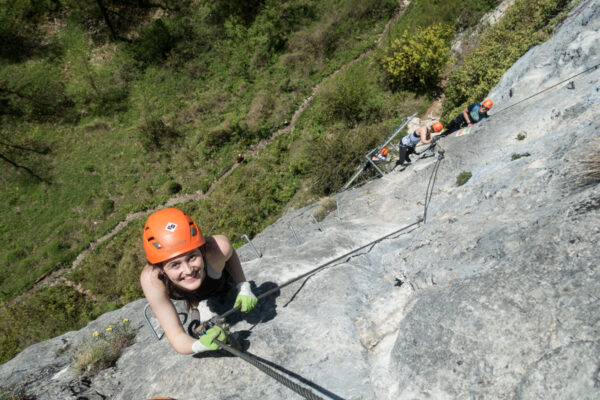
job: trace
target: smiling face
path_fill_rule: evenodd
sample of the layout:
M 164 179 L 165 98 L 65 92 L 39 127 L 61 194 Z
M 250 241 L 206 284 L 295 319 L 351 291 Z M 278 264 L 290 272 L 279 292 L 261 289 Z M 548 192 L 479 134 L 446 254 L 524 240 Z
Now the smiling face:
M 200 287 L 205 277 L 205 271 L 203 258 L 200 248 L 198 248 L 171 259 L 164 263 L 163 270 L 172 283 L 185 290 L 192 291 Z

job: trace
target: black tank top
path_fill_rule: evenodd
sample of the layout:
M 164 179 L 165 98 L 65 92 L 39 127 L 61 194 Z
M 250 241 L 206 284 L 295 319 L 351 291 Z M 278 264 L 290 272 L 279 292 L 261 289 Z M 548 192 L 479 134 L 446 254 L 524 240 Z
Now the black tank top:
M 229 290 L 231 277 L 229 273 L 226 269 L 223 270 L 219 278 L 211 278 L 208 273 L 208 268 L 212 269 L 206 260 L 203 255 L 203 257 L 205 268 L 205 279 L 202 283 L 200 287 L 194 291 L 194 297 L 196 301 L 201 301 L 207 299 L 211 297 L 220 295 L 225 293 Z

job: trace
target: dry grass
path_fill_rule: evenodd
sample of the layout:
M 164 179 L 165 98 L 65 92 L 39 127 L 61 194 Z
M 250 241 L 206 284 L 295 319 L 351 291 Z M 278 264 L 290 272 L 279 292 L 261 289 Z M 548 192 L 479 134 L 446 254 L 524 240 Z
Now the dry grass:
M 313 215 L 318 221 L 322 221 L 327 215 L 337 208 L 336 201 L 328 197 L 327 197 L 320 200 L 320 204 L 313 213 Z
M 74 362 L 74 369 L 80 374 L 92 377 L 102 370 L 113 365 L 120 356 L 123 349 L 134 343 L 135 331 L 130 325 L 127 319 L 117 324 L 108 326 L 103 333 L 94 332 L 93 339 L 89 341 L 80 349 L 76 353 L 76 358 Z
M 24 392 L 20 392 L 12 391 L 9 389 L 4 388 L 0 388 L 0 400 L 35 400 L 36 398 L 31 396 Z
M 582 164 L 581 172 L 576 179 L 577 183 L 584 186 L 600 183 L 600 138 L 597 138 L 591 142 L 588 151 L 582 154 L 582 158 L 580 160 L 581 166 Z

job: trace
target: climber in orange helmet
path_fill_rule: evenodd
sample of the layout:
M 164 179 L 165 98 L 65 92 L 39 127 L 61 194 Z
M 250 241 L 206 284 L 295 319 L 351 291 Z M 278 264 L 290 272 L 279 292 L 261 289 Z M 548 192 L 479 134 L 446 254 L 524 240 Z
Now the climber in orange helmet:
M 183 354 L 197 353 L 221 348 L 212 340 L 217 339 L 223 343 L 227 339 L 225 331 L 216 325 L 208 330 L 197 340 L 184 331 L 177 312 L 171 300 L 185 300 L 190 308 L 197 308 L 199 302 L 214 297 L 224 296 L 230 289 L 233 280 L 236 284 L 238 293 L 233 307 L 240 307 L 242 312 L 248 312 L 254 308 L 258 301 L 245 277 L 241 264 L 236 252 L 227 238 L 221 235 L 204 237 L 193 219 L 178 209 L 174 208 L 166 208 L 151 214 L 145 224 L 143 234 L 143 245 L 148 262 L 141 272 L 140 281 L 145 296 L 170 343 L 177 352 Z
M 447 124 L 446 131 L 442 134 L 445 136 L 465 126 L 471 126 L 476 123 L 480 122 L 488 117 L 487 113 L 493 106 L 493 102 L 491 99 L 487 99 L 480 103 L 474 103 L 465 108 L 457 117 Z
M 377 155 L 371 157 L 371 160 L 376 163 L 376 164 L 381 162 L 387 160 L 388 152 L 387 148 L 383 148 Z
M 416 153 L 415 149 L 417 144 L 421 142 L 425 144 L 431 143 L 433 139 L 431 135 L 433 132 L 438 133 L 442 131 L 443 125 L 439 122 L 435 122 L 429 126 L 424 126 L 417 129 L 410 134 L 404 136 L 399 144 L 399 158 L 396 163 L 396 165 L 401 165 L 406 162 L 407 163 L 411 162 L 409 156 Z

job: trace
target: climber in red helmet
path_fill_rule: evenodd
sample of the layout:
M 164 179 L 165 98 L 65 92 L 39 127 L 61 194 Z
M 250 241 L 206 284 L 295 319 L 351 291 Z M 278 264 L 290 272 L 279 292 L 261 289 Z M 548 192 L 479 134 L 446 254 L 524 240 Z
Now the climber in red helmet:
M 177 312 L 171 300 L 185 300 L 190 308 L 197 308 L 199 302 L 208 298 L 221 296 L 228 292 L 233 281 L 236 285 L 238 291 L 234 307 L 240 307 L 242 312 L 248 312 L 254 308 L 258 301 L 245 277 L 241 264 L 236 252 L 227 238 L 221 235 L 204 237 L 193 219 L 178 209 L 174 208 L 166 208 L 151 214 L 146 222 L 143 233 L 143 245 L 148 263 L 142 270 L 140 279 L 142 288 L 146 298 L 173 348 L 180 354 L 192 354 L 221 348 L 212 340 L 216 339 L 224 343 L 227 338 L 225 331 L 217 325 L 209 329 L 197 340 L 184 331 Z
M 388 152 L 387 148 L 383 148 L 377 155 L 371 157 L 371 160 L 376 164 L 387 160 Z

